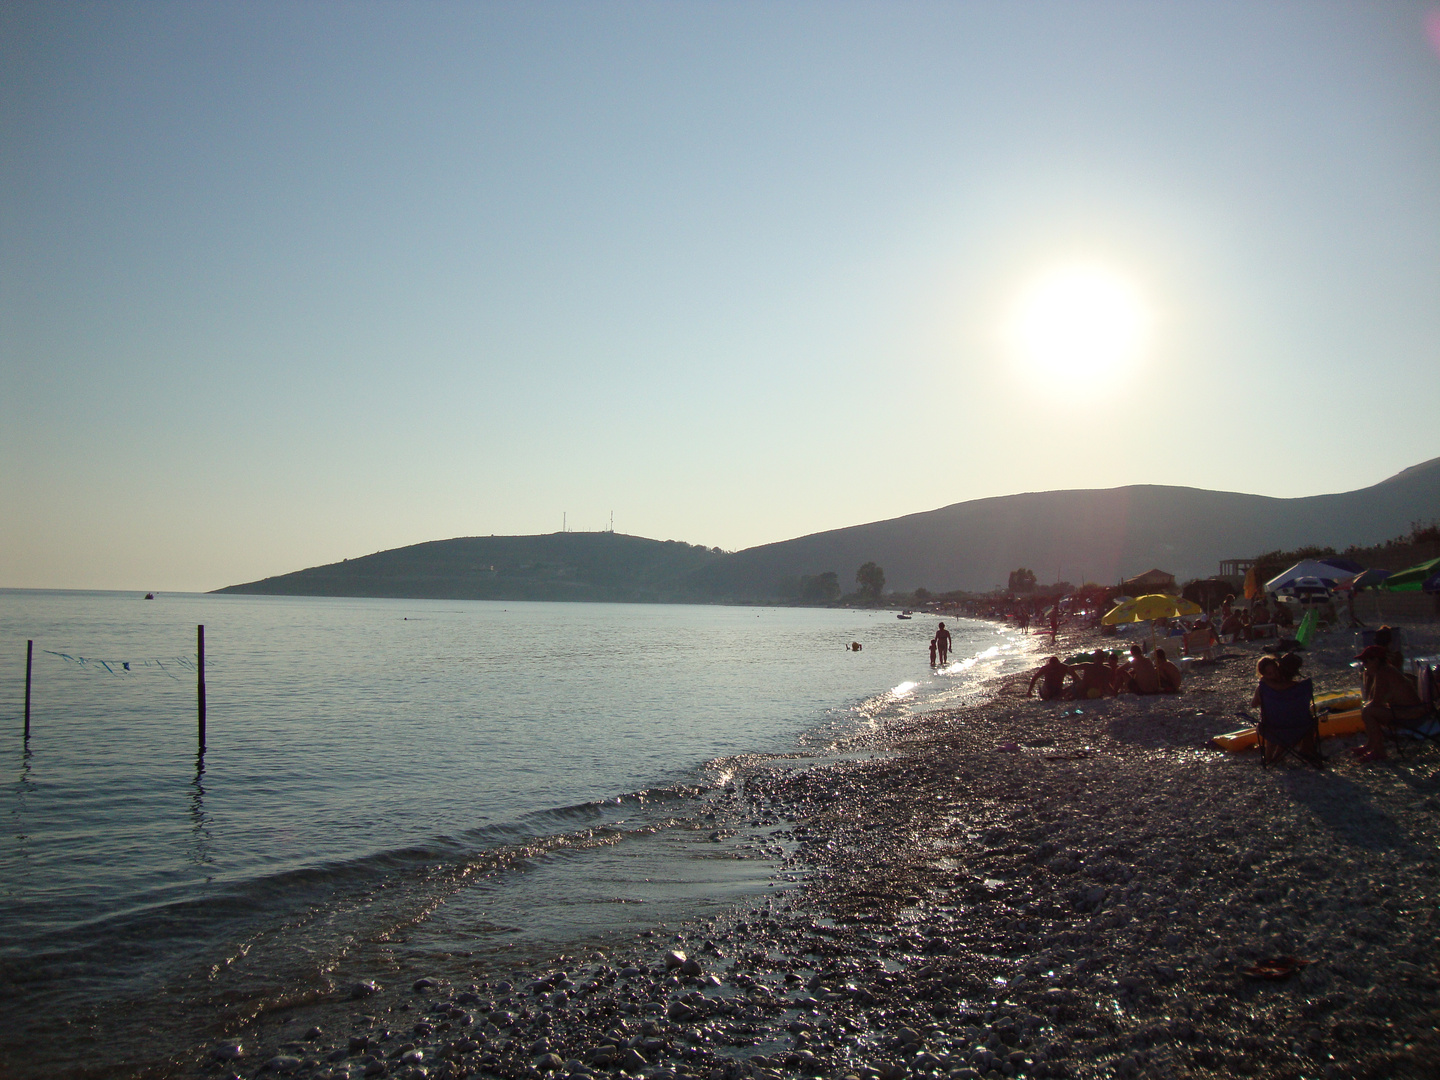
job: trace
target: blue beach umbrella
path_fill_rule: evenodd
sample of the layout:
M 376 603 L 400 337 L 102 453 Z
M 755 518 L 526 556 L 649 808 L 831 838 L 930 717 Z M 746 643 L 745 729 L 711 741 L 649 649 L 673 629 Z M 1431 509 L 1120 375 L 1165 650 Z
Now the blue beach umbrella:
M 1355 577 L 1350 583 L 1350 587 L 1357 590 L 1377 587 L 1387 578 L 1391 575 L 1392 571 L 1381 569 L 1367 569 Z

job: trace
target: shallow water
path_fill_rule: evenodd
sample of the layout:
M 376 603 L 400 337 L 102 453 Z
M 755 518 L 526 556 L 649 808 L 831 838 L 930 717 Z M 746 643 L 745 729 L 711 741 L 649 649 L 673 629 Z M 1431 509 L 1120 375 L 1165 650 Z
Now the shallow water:
M 988 623 L 955 623 L 957 662 L 933 674 L 925 647 L 936 620 L 842 610 L 240 597 L 0 591 L 0 713 L 13 733 L 3 746 L 5 835 L 0 851 L 0 1064 L 8 1074 L 79 1073 L 78 1062 L 138 1064 L 215 1024 L 348 978 L 472 955 L 501 963 L 689 915 L 765 885 L 777 850 L 760 835 L 705 844 L 706 801 L 749 754 L 826 754 L 838 740 L 909 712 L 964 700 L 984 675 L 1019 664 L 1022 647 Z M 207 746 L 197 755 L 194 656 L 196 624 L 206 624 Z M 20 739 L 26 638 L 36 640 L 31 739 Z

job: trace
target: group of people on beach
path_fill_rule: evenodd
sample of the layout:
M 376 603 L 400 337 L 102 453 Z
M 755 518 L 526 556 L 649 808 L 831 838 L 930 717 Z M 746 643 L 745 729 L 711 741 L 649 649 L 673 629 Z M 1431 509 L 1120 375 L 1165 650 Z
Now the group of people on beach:
M 1288 629 L 1294 626 L 1293 618 L 1284 604 L 1276 604 L 1276 610 L 1272 613 L 1263 599 L 1257 599 L 1250 607 L 1237 607 L 1235 596 L 1227 596 L 1221 604 L 1219 634 L 1239 640 L 1248 640 L 1275 635 L 1279 629 Z
M 1164 648 L 1156 648 L 1152 660 L 1137 643 L 1130 647 L 1128 662 L 1121 664 L 1117 653 L 1110 653 L 1107 660 L 1097 655 L 1086 661 L 1072 665 L 1052 656 L 1032 674 L 1025 696 L 1035 695 L 1036 683 L 1040 683 L 1039 696 L 1042 700 L 1096 699 L 1128 692 L 1143 695 L 1179 692 L 1183 676 L 1180 668 L 1168 659 Z
M 1392 628 L 1385 626 L 1376 631 L 1372 643 L 1363 648 L 1355 658 L 1361 665 L 1361 717 L 1366 733 L 1366 743 L 1352 751 L 1360 761 L 1384 761 L 1387 757 L 1385 739 L 1388 732 L 1411 726 L 1432 714 L 1432 704 L 1424 702 L 1414 681 L 1403 671 L 1403 654 L 1395 641 Z M 1280 656 L 1268 655 L 1260 657 L 1256 664 L 1257 686 L 1251 702 L 1252 707 L 1260 708 L 1265 689 L 1281 692 L 1291 689 L 1301 681 L 1302 657 L 1292 652 Z

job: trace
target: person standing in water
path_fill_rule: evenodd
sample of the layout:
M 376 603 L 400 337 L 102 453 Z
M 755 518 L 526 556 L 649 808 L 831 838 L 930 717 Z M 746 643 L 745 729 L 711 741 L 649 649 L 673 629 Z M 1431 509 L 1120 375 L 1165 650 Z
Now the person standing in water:
M 929 643 L 930 661 L 931 668 L 937 667 L 937 650 L 938 646 L 936 637 L 932 637 Z
M 942 666 L 947 663 L 951 642 L 951 635 L 942 621 L 936 633 L 935 640 L 938 650 L 939 662 Z

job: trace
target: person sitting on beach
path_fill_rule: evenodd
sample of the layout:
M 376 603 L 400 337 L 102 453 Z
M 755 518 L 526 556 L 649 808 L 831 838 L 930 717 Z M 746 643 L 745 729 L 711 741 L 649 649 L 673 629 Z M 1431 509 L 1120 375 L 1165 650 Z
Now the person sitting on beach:
M 1121 688 L 1123 679 L 1121 672 L 1117 651 L 1112 651 L 1108 657 L 1107 670 L 1109 682 L 1109 690 L 1112 695 L 1118 694 Z
M 1301 656 L 1293 652 L 1287 652 L 1278 659 L 1278 667 L 1280 678 L 1288 685 L 1293 685 L 1298 679 L 1304 661 Z
M 1282 678 L 1278 661 L 1274 656 L 1266 655 L 1259 658 L 1256 664 L 1257 686 L 1251 701 L 1251 708 L 1261 708 L 1261 683 L 1275 690 L 1284 690 L 1291 684 Z
M 1077 696 L 1083 699 L 1098 699 L 1113 691 L 1114 680 L 1112 671 L 1097 653 L 1097 657 L 1085 663 L 1074 666 L 1072 670 L 1078 674 Z
M 1135 644 L 1130 647 L 1131 660 L 1118 670 L 1119 681 L 1118 689 L 1125 690 L 1136 694 L 1147 695 L 1158 693 L 1160 689 L 1159 675 L 1153 663 L 1147 658 L 1139 645 Z
M 1379 645 L 1369 645 L 1355 658 L 1361 662 L 1368 691 L 1361 714 L 1367 733 L 1367 745 L 1357 750 L 1356 755 L 1361 761 L 1383 761 L 1386 757 L 1384 738 L 1386 728 L 1404 727 L 1424 718 L 1431 710 L 1430 706 L 1422 702 L 1416 689 L 1404 673 L 1389 665 L 1386 647 Z
M 1281 676 L 1278 660 L 1273 656 L 1266 655 L 1259 658 L 1256 664 L 1257 685 L 1251 700 L 1251 708 L 1260 709 L 1262 701 L 1262 685 L 1276 691 L 1287 689 L 1292 684 Z
M 1042 700 L 1050 700 L 1060 698 L 1064 691 L 1064 683 L 1067 677 L 1079 683 L 1075 670 L 1061 662 L 1058 657 L 1052 656 L 1032 675 L 1026 694 L 1027 698 L 1032 695 L 1037 681 L 1043 680 L 1039 695 Z
M 1261 694 L 1260 683 L 1275 691 L 1285 691 L 1295 686 L 1304 659 L 1291 651 L 1278 658 L 1269 655 L 1263 656 L 1257 661 L 1256 672 L 1259 679 L 1251 704 L 1253 708 L 1261 708 Z
M 1159 682 L 1159 691 L 1167 693 L 1179 693 L 1182 677 L 1182 673 L 1179 667 L 1167 659 L 1166 653 L 1163 648 L 1156 648 L 1154 652 L 1155 660 L 1155 666 Z
M 1376 629 L 1373 638 L 1373 644 L 1379 646 L 1385 650 L 1388 664 L 1398 670 L 1403 670 L 1403 650 L 1394 641 L 1394 629 L 1387 624 Z
M 1241 614 L 1237 611 L 1231 610 L 1225 617 L 1220 626 L 1220 635 L 1240 635 L 1243 628 L 1243 620 Z

